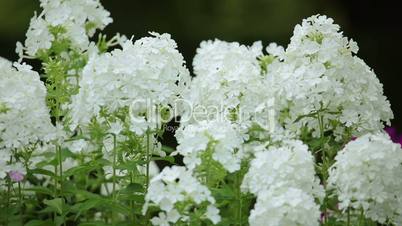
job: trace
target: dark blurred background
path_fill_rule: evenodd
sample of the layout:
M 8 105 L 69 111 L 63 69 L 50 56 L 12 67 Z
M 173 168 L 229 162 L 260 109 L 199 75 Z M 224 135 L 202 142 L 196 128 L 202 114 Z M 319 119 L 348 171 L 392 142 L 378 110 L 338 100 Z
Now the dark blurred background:
M 117 32 L 129 36 L 133 35 L 137 38 L 147 35 L 147 31 L 168 32 L 177 42 L 180 50 L 191 68 L 191 60 L 201 40 L 217 38 L 228 41 L 238 41 L 245 44 L 250 44 L 256 40 L 262 40 L 265 45 L 272 41 L 286 46 L 294 28 L 302 19 L 314 14 L 325 14 L 333 18 L 336 23 L 340 24 L 346 36 L 357 41 L 360 48 L 358 55 L 366 61 L 375 71 L 380 80 L 384 85 L 384 93 L 390 100 L 395 117 L 392 123 L 401 131 L 402 127 L 401 121 L 402 107 L 400 100 L 402 88 L 399 81 L 399 77 L 402 73 L 402 9 L 397 2 L 388 1 L 332 0 L 124 0 L 102 0 L 104 7 L 111 12 L 114 22 L 106 28 L 105 32 L 110 36 Z M 39 12 L 39 1 L 33 0 L 0 0 L 0 56 L 16 61 L 17 57 L 14 51 L 16 41 L 25 41 L 25 33 L 35 9 Z

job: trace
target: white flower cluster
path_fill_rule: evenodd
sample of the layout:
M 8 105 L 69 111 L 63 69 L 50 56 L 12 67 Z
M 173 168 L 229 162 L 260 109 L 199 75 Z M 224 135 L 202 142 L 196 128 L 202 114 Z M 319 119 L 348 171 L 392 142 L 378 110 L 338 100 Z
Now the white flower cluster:
M 189 169 L 193 170 L 197 165 L 201 164 L 201 160 L 200 156 L 208 149 L 212 149 L 212 158 L 218 162 L 229 172 L 233 172 L 240 169 L 242 137 L 240 135 L 237 130 L 235 130 L 229 122 L 211 121 L 202 121 L 196 124 L 190 124 L 184 127 L 182 127 L 175 133 L 178 141 L 177 153 L 181 154 L 184 158 L 184 162 Z
M 318 179 L 315 175 L 314 158 L 306 145 L 297 140 L 290 140 L 284 142 L 282 146 L 276 147 L 270 147 L 267 151 L 258 152 L 250 164 L 251 165 L 243 180 L 242 189 L 245 192 L 250 192 L 257 195 L 261 192 L 268 189 L 275 189 L 285 187 L 294 187 L 299 188 L 309 194 L 318 197 L 322 197 L 323 191 Z
M 249 222 L 250 226 L 260 226 L 264 225 L 275 226 L 318 226 L 320 214 L 319 207 L 315 202 L 313 197 L 304 192 L 303 190 L 291 187 L 285 187 L 281 189 L 262 191 L 258 197 L 255 205 L 249 216 Z
M 8 60 L 0 56 L 0 68 L 5 68 L 9 67 L 8 68 L 12 67 L 12 63 Z
M 168 34 L 161 34 L 151 33 L 154 37 L 148 37 L 137 40 L 133 44 L 132 40 L 125 42 L 121 49 L 116 49 L 109 53 L 98 55 L 95 54 L 91 56 L 88 63 L 83 70 L 83 75 L 79 82 L 80 89 L 78 94 L 72 97 L 72 102 L 68 108 L 71 108 L 72 124 L 73 129 L 79 124 L 85 125 L 89 122 L 91 118 L 99 116 L 101 108 L 105 108 L 110 114 L 123 107 L 130 107 L 131 125 L 131 130 L 138 134 L 143 134 L 148 127 L 154 128 L 157 120 L 158 112 L 150 111 L 150 109 L 159 106 L 165 107 L 173 104 L 174 100 L 180 95 L 186 82 L 189 78 L 189 73 L 184 64 L 183 56 L 177 50 L 176 43 L 172 40 Z
M 3 110 L 0 114 L 0 132 L 1 136 L 0 145 L 0 149 L 16 149 L 40 141 L 49 141 L 54 138 L 55 128 L 51 123 L 49 111 L 46 105 L 46 89 L 42 81 L 40 81 L 39 74 L 31 70 L 31 66 L 14 63 L 15 69 L 10 64 L 2 63 L 0 69 L 0 103 Z
M 308 147 L 300 141 L 293 140 L 283 142 L 283 146 L 277 147 L 270 147 L 267 151 L 258 152 L 253 160 L 251 161 L 249 170 L 245 176 L 241 187 L 244 192 L 250 192 L 257 196 L 257 202 L 249 217 L 249 222 L 251 226 L 268 225 L 277 226 L 318 225 L 320 215 L 319 210 L 319 206 L 314 201 L 315 198 L 324 198 L 323 188 L 319 184 L 319 179 L 315 176 L 314 161 L 312 154 L 308 151 Z
M 157 205 L 164 212 L 160 212 L 158 216 L 151 219 L 152 224 L 166 226 L 173 225 L 180 220 L 185 222 L 185 221 L 189 220 L 186 214 L 191 206 L 194 204 L 200 205 L 204 203 L 208 204 L 205 217 L 215 224 L 220 221 L 219 210 L 214 206 L 215 200 L 212 196 L 208 188 L 200 183 L 192 174 L 193 173 L 184 167 L 174 166 L 172 167 L 167 167 L 158 175 L 151 179 L 148 191 L 145 197 L 146 203 L 143 209 L 143 213 L 145 214 L 150 203 Z M 177 209 L 175 205 L 178 203 L 185 203 L 183 202 L 191 203 L 183 209 Z
M 343 132 L 343 128 L 350 127 L 360 134 L 370 131 L 375 131 L 383 128 L 383 122 L 388 122 L 393 116 L 389 103 L 383 93 L 382 86 L 373 71 L 359 58 L 353 55 L 359 50 L 355 42 L 344 37 L 339 30 L 339 26 L 333 23 L 333 19 L 317 15 L 303 20 L 302 24 L 295 27 L 293 36 L 286 50 L 274 44 L 268 46 L 267 51 L 276 58 L 268 67 L 268 71 L 266 76 L 270 98 L 275 96 L 276 104 L 280 110 L 287 110 L 288 115 L 284 125 L 291 130 L 298 131 L 303 124 L 316 131 L 315 135 L 319 134 L 319 129 L 317 117 L 305 117 L 297 121 L 301 116 L 311 114 L 319 111 L 325 125 L 329 126 L 329 121 L 335 121 L 339 125 L 327 129 L 332 129 L 339 134 Z
M 17 52 L 22 58 L 24 50 L 28 56 L 34 57 L 38 52 L 40 50 L 46 50 L 51 48 L 53 42 L 57 39 L 64 39 L 69 40 L 72 46 L 81 50 L 87 50 L 89 43 L 89 38 L 95 33 L 96 29 L 102 29 L 107 25 L 112 22 L 112 19 L 109 12 L 105 10 L 98 0 L 42 0 L 40 5 L 43 9 L 40 15 L 36 15 L 31 19 L 30 26 L 26 34 L 25 47 L 23 47 L 21 43 L 17 43 Z M 62 32 L 58 34 L 61 37 L 55 37 L 54 33 L 50 30 L 53 28 L 59 28 Z
M 375 221 L 383 223 L 388 219 L 398 225 L 402 224 L 402 149 L 399 144 L 392 143 L 388 135 L 381 133 L 376 134 L 367 134 L 347 144 L 342 151 L 340 151 L 336 157 L 336 162 L 330 170 L 329 182 L 332 187 L 336 189 L 340 203 L 339 207 L 344 210 L 350 207 L 356 209 L 365 209 L 365 215 Z
M 3 178 L 8 171 L 17 169 L 20 171 L 24 169 L 21 165 L 11 158 L 13 152 L 21 148 L 36 144 L 41 141 L 49 141 L 55 138 L 56 131 L 50 120 L 49 109 L 47 108 L 45 100 L 46 96 L 46 88 L 39 78 L 39 74 L 31 70 L 31 67 L 27 65 L 13 64 L 17 68 L 12 67 L 11 63 L 0 58 L 0 151 L 1 155 L 0 160 L 0 178 Z M 8 165 L 11 161 L 13 165 Z
M 255 92 L 255 87 L 260 84 L 261 75 L 258 57 L 262 55 L 262 46 L 260 42 L 256 42 L 250 47 L 245 46 L 235 42 L 230 43 L 218 40 L 213 41 L 206 41 L 202 42 L 193 61 L 194 73 L 196 76 L 191 83 L 189 89 L 184 98 L 192 104 L 194 109 L 193 115 L 197 116 L 196 120 L 209 119 L 214 119 L 235 121 L 242 122 L 247 121 L 247 111 L 254 111 L 258 100 L 250 101 L 243 98 L 246 94 Z M 204 116 L 196 113 L 207 110 L 208 114 Z M 240 112 L 235 112 L 240 109 L 245 116 L 240 115 Z M 233 119 L 233 117 L 238 117 L 238 119 Z M 232 115 L 234 112 L 236 116 Z
M 190 170 L 201 164 L 201 156 L 206 151 L 212 151 L 212 158 L 223 166 L 229 172 L 234 172 L 240 169 L 240 164 L 243 157 L 242 145 L 247 136 L 246 132 L 251 123 L 255 109 L 260 105 L 266 102 L 258 93 L 263 89 L 261 81 L 262 77 L 258 59 L 262 54 L 262 46 L 259 41 L 249 47 L 235 42 L 230 43 L 218 40 L 201 42 L 193 62 L 195 76 L 183 95 L 184 100 L 192 105 L 190 109 L 183 109 L 181 126 L 175 134 L 179 144 L 176 151 L 184 157 L 184 162 Z

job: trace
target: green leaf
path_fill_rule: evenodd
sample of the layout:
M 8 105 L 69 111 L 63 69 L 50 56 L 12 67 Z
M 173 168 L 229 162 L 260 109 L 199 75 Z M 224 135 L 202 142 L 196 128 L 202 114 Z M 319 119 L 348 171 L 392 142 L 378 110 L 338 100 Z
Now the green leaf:
M 110 224 L 107 224 L 103 222 L 99 221 L 94 221 L 96 222 L 87 222 L 79 224 L 78 226 L 110 226 Z
M 127 170 L 132 171 L 130 170 L 137 169 L 135 168 L 139 165 L 141 165 L 141 161 L 130 161 L 126 162 L 118 164 L 116 168 L 119 169 L 123 170 Z
M 309 114 L 303 115 L 302 115 L 297 118 L 296 119 L 294 122 L 295 123 L 299 122 L 300 120 L 307 117 L 307 118 L 310 117 L 316 117 L 317 113 L 318 112 L 314 112 Z
M 163 151 L 167 153 L 171 153 L 175 151 L 175 149 L 171 147 L 164 145 L 163 144 L 161 148 L 162 150 Z
M 49 195 L 51 196 L 55 194 L 54 193 L 51 189 L 44 187 L 30 187 L 32 188 L 27 188 L 23 190 L 26 191 L 32 191 L 38 193 Z
M 64 200 L 60 198 L 54 198 L 56 199 L 48 200 L 44 200 L 44 204 L 45 204 L 53 210 L 58 213 L 61 214 L 63 213 L 63 208 Z
M 130 214 L 132 210 L 125 205 L 121 204 L 122 203 L 117 203 L 111 199 L 102 199 L 103 207 L 107 209 L 112 210 L 116 212 L 120 213 L 124 215 L 128 215 Z
M 68 177 L 74 175 L 85 173 L 87 173 L 96 169 L 100 167 L 96 165 L 83 165 L 79 166 L 73 167 L 65 171 L 63 174 L 64 177 Z
M 132 194 L 136 192 L 140 192 L 144 191 L 144 188 L 142 184 L 136 183 L 132 183 L 130 184 L 124 189 L 120 191 L 120 193 L 125 194 Z
M 234 192 L 232 188 L 228 186 L 225 186 L 221 188 L 211 188 L 213 195 L 217 200 L 232 200 L 236 197 L 235 196 Z
M 55 175 L 54 172 L 44 169 L 36 168 L 37 169 L 33 169 L 29 171 L 33 174 L 37 174 L 46 175 L 52 177 L 56 176 Z
M 101 203 L 102 201 L 98 199 L 89 199 L 87 200 L 83 201 L 85 202 L 78 203 L 71 207 L 71 211 L 74 212 L 81 212 L 89 210 L 95 207 Z
M 48 226 L 53 225 L 52 221 L 48 220 L 44 221 L 40 220 L 32 220 L 30 221 L 23 226 Z
M 154 161 L 160 160 L 167 161 L 168 161 L 168 162 L 173 164 L 175 161 L 174 157 L 172 156 L 167 156 L 163 157 L 152 157 L 151 160 Z

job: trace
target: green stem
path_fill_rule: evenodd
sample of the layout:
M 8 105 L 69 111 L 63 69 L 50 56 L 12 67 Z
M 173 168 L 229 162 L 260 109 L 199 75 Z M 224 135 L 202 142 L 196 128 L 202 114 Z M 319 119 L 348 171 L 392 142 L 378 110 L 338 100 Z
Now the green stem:
M 324 127 L 323 120 L 323 116 L 320 115 L 320 112 L 317 113 L 318 124 L 319 122 L 320 136 L 320 143 L 322 147 L 321 150 L 321 159 L 322 163 L 321 167 L 322 183 L 325 190 L 326 187 L 326 176 L 327 172 L 326 163 L 326 153 L 324 141 L 325 141 Z M 323 204 L 323 209 L 324 207 L 323 214 L 323 221 L 324 225 L 326 224 L 327 220 L 327 206 L 326 197 L 324 197 Z
M 59 169 L 59 173 L 60 181 L 59 179 L 60 191 L 60 197 L 63 197 L 63 182 L 64 184 L 63 177 L 63 168 L 62 164 L 63 166 L 62 159 L 62 153 L 60 145 L 57 145 L 57 150 Z
M 150 180 L 149 174 L 150 162 L 150 133 L 149 128 L 146 133 L 146 191 L 148 191 L 149 184 Z
M 7 201 L 6 208 L 7 212 L 10 205 L 11 189 L 11 180 L 10 176 L 8 176 L 7 191 Z M 7 213 L 6 215 L 6 225 L 10 224 L 9 223 L 9 218 Z M 10 164 L 12 164 L 12 154 L 10 157 Z
M 55 164 L 54 169 L 54 176 L 55 174 L 54 181 L 54 197 L 55 199 L 58 195 L 57 189 L 58 181 L 57 176 L 58 178 L 58 168 Z
M 112 167 L 113 171 L 112 182 L 113 184 L 112 189 L 113 199 L 115 198 L 116 182 L 116 164 L 117 160 L 116 147 L 116 137 L 117 136 L 113 135 L 113 163 Z
M 130 214 L 132 223 L 134 224 L 135 220 L 135 214 L 134 216 L 135 208 L 134 201 L 132 200 L 130 200 L 130 207 L 131 209 Z M 130 173 L 130 183 L 133 184 L 134 182 L 134 174 L 132 170 Z
M 146 176 L 146 182 L 145 193 L 148 191 L 150 180 L 149 170 L 151 158 L 150 151 L 150 129 L 148 128 L 146 132 Z M 147 226 L 148 226 L 150 222 L 149 219 L 150 218 L 149 211 L 146 213 L 145 220 Z
M 55 165 L 55 198 L 58 197 L 57 190 L 57 181 L 60 187 L 60 192 L 59 197 L 63 199 L 64 199 L 63 188 L 63 170 L 62 155 L 61 146 L 58 144 L 56 144 L 56 151 L 57 165 Z M 56 121 L 56 125 L 62 122 L 60 108 L 60 104 L 59 99 L 55 99 L 56 102 L 54 114 Z M 54 220 L 56 220 L 57 213 L 54 213 Z M 63 218 L 63 225 L 66 226 L 66 222 Z M 57 178 L 57 174 L 59 174 L 59 178 Z M 63 215 L 63 214 L 64 213 L 60 214 Z
M 210 143 L 212 144 L 209 144 L 205 152 L 206 160 L 205 158 L 206 164 L 206 171 L 205 176 L 206 174 L 205 181 L 206 185 L 208 186 L 212 186 L 212 184 L 210 184 L 210 179 L 211 167 L 210 167 L 212 159 L 212 154 L 214 146 L 214 144 Z
M 20 217 L 21 225 L 23 225 L 23 211 L 22 198 L 21 183 L 22 182 L 18 182 L 18 191 L 19 203 L 20 213 Z
M 350 208 L 348 208 L 347 211 L 347 226 L 350 226 Z
M 57 187 L 58 181 L 57 176 L 58 178 L 57 174 L 58 176 L 58 167 L 56 164 L 54 167 L 54 198 L 58 197 Z M 53 212 L 53 218 L 55 222 L 57 215 L 57 213 L 55 212 Z
M 11 188 L 11 181 L 12 180 L 8 179 L 7 188 L 7 200 L 6 209 L 8 212 L 10 204 Z M 7 213 L 6 215 L 6 224 L 7 226 L 9 222 L 9 218 Z
M 364 221 L 365 220 L 364 217 L 364 212 L 363 208 L 361 208 L 359 220 L 359 226 L 365 226 Z
M 242 226 L 242 205 L 241 188 L 240 190 L 241 182 L 241 177 L 240 172 L 241 171 L 237 172 L 236 179 L 237 199 L 238 197 L 238 209 L 237 213 L 238 217 L 239 226 Z
M 59 169 L 59 178 L 60 194 L 60 198 L 64 199 L 63 185 L 64 183 L 63 173 L 63 169 L 62 152 L 61 147 L 60 145 L 56 145 L 56 149 L 57 159 Z M 63 225 L 66 226 L 66 223 L 64 219 L 63 220 Z M 55 197 L 57 197 L 57 188 L 56 191 Z M 55 166 L 56 172 L 57 174 L 57 166 Z M 63 215 L 62 213 L 61 215 Z
M 116 168 L 117 156 L 116 149 L 117 145 L 116 140 L 116 136 L 117 135 L 113 134 L 113 160 L 112 171 L 113 169 L 112 181 L 113 185 L 112 186 L 112 192 L 113 202 L 117 201 L 116 200 Z M 115 225 L 115 213 L 116 212 L 112 211 L 112 225 Z

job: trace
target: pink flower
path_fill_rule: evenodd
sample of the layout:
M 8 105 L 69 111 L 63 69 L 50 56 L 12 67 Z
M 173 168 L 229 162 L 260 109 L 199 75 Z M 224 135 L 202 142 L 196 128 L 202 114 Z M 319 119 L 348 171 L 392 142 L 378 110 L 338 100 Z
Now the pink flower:
M 388 127 L 384 129 L 388 134 L 393 142 L 396 143 L 400 144 L 402 148 L 402 135 L 397 132 L 397 130 L 393 127 Z
M 24 178 L 24 174 L 20 173 L 22 172 L 15 171 L 11 171 L 8 173 L 11 180 L 15 182 L 21 182 Z

